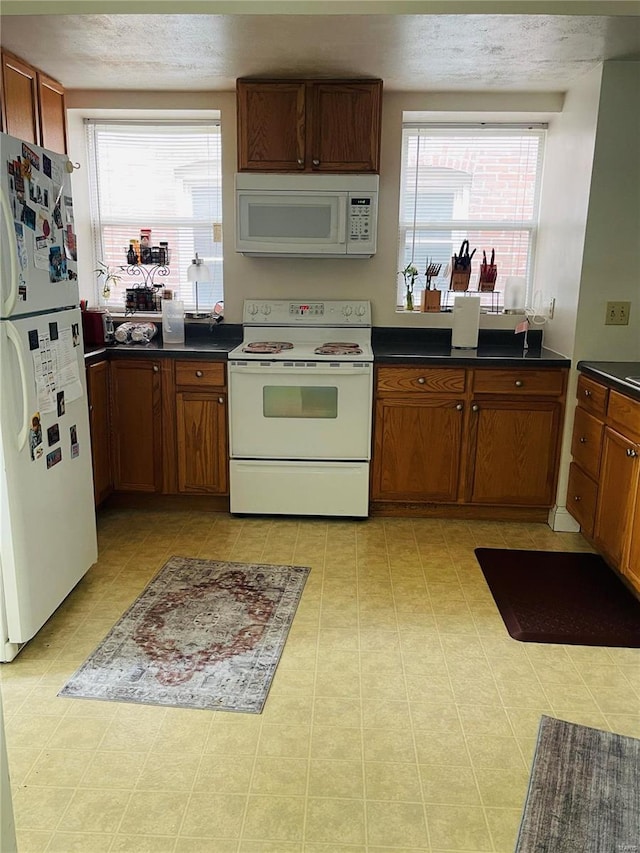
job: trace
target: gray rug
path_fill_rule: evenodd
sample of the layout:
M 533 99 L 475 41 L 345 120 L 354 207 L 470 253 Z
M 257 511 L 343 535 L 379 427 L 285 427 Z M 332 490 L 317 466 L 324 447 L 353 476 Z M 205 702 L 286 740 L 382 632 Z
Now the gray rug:
M 58 694 L 64 696 L 205 709 L 260 713 L 263 707 L 310 569 L 305 567 L 219 562 L 173 556 Z
M 640 853 L 640 740 L 543 716 L 540 724 L 528 792 L 515 853 Z

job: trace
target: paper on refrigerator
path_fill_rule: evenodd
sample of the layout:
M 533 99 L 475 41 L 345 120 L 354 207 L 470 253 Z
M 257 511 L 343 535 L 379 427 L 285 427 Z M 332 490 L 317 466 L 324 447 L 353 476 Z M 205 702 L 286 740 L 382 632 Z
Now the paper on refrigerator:
M 51 340 L 50 333 L 41 333 L 38 338 L 39 346 L 32 353 L 38 406 L 41 412 L 47 413 L 57 410 L 57 394 L 63 390 L 67 403 L 82 396 L 82 390 L 76 353 L 73 343 L 72 329 L 62 329 L 57 340 Z

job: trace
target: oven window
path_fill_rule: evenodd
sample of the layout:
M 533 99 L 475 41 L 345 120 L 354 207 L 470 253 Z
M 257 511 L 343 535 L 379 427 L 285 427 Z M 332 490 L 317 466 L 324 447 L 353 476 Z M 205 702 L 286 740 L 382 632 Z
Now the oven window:
M 278 386 L 267 385 L 263 387 L 263 416 L 267 418 L 292 418 L 333 419 L 337 418 L 338 394 L 338 387 Z

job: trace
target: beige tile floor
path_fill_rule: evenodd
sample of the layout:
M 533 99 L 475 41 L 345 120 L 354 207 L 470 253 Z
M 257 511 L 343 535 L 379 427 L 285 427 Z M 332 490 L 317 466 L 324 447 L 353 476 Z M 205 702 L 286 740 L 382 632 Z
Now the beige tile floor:
M 99 518 L 100 560 L 32 642 L 0 672 L 20 853 L 130 851 L 156 853 L 375 853 L 386 851 L 513 851 L 539 719 L 542 713 L 640 737 L 640 653 L 633 650 L 521 644 L 508 637 L 473 555 L 476 546 L 554 549 L 588 549 L 580 535 L 554 534 L 546 525 L 395 519 L 365 521 L 244 519 L 194 512 L 105 511 Z M 209 558 L 309 565 L 311 572 L 263 713 L 255 716 L 59 698 L 56 693 L 171 554 Z

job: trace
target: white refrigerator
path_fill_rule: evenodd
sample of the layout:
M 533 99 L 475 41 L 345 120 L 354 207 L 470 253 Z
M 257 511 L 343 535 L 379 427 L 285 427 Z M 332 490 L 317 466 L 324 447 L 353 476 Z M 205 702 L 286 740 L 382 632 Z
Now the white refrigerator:
M 0 629 L 0 662 L 9 662 L 38 631 L 97 559 L 97 549 L 89 427 L 77 275 L 76 246 L 68 158 L 0 133 Z

